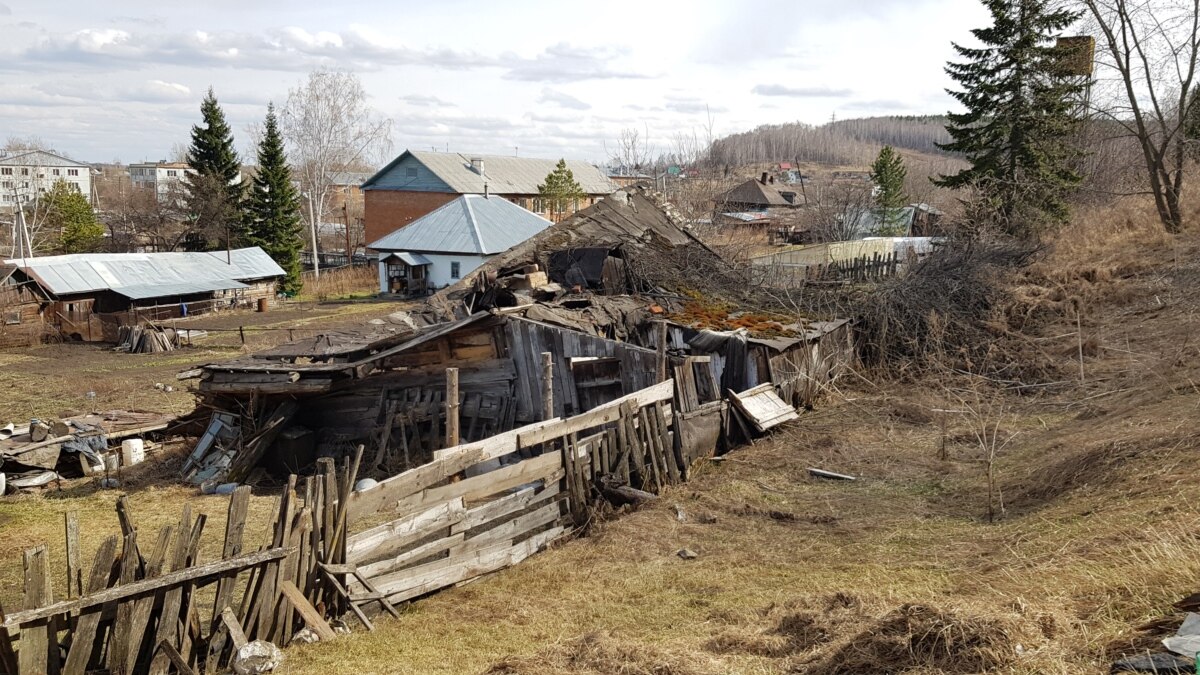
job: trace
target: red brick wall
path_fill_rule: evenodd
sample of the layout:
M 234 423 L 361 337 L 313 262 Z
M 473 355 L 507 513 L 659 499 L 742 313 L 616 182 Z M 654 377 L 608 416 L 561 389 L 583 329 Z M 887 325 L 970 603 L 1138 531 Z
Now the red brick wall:
M 407 224 L 458 197 L 458 194 L 388 190 L 366 190 L 365 195 L 365 224 L 366 242 L 369 244 L 399 229 Z

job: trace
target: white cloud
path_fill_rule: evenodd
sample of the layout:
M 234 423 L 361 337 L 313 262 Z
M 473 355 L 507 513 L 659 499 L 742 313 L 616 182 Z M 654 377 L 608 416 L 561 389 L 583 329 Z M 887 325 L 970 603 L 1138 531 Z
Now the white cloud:
M 760 84 L 751 89 L 752 93 L 763 96 L 805 98 L 841 98 L 851 96 L 854 92 L 849 89 L 820 86 L 802 87 L 792 87 L 776 84 Z
M 561 107 L 576 110 L 588 110 L 593 107 L 586 102 L 569 94 L 545 86 L 541 91 L 541 95 L 537 99 L 539 103 L 551 103 Z

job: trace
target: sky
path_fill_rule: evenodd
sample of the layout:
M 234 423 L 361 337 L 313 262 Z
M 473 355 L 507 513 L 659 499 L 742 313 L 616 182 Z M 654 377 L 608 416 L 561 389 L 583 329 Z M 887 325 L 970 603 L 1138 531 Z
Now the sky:
M 620 4 L 556 0 L 358 0 L 351 2 L 296 0 L 202 0 L 198 2 L 127 2 L 123 0 L 0 0 L 0 138 L 36 136 L 66 155 L 87 162 L 139 162 L 167 158 L 176 144 L 186 144 L 204 93 L 211 85 L 226 113 L 244 155 L 250 144 L 249 125 L 262 119 L 269 101 L 280 105 L 314 68 L 350 70 L 359 76 L 378 115 L 392 119 L 392 155 L 408 148 L 469 153 L 571 158 L 602 162 L 612 155 L 621 129 L 634 128 L 656 150 L 669 151 L 679 135 L 726 135 L 763 125 L 897 114 L 941 114 L 951 108 L 943 66 L 953 55 L 951 41 L 970 42 L 970 29 L 987 24 L 987 12 L 975 0 L 652 0 Z

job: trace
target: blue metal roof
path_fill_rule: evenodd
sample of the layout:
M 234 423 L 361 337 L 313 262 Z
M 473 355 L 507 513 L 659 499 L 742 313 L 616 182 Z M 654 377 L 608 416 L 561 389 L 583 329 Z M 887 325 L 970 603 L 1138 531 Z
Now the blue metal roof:
M 550 226 L 551 222 L 501 197 L 476 195 L 463 195 L 392 233 L 370 244 L 369 248 L 380 251 L 399 251 L 490 255 L 504 251 L 532 237 Z

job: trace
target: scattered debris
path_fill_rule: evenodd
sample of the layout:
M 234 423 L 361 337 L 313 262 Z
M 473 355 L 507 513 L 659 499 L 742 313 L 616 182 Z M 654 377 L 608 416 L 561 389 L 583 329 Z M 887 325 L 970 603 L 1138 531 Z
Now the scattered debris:
M 1174 636 L 1166 638 L 1162 641 L 1164 646 L 1170 651 L 1183 656 L 1193 656 L 1200 652 L 1200 614 L 1188 613 L 1181 625 Z
M 295 633 L 290 644 L 312 644 L 318 642 L 320 639 L 318 635 L 311 629 L 306 626 Z
M 837 473 L 811 467 L 810 466 L 807 470 L 812 477 L 832 480 L 851 481 L 856 481 L 857 477 Z
M 698 554 L 694 551 L 687 548 L 683 548 L 676 552 L 676 555 L 682 559 L 686 560 L 690 560 L 698 558 Z
M 7 481 L 7 486 L 19 490 L 25 490 L 43 487 L 61 478 L 55 471 L 42 471 L 15 478 L 10 477 Z
M 14 424 L 10 422 L 6 425 L 0 429 L 0 440 L 6 440 L 12 437 L 14 433 L 15 428 Z
M 683 509 L 677 504 L 673 506 L 678 522 L 684 523 L 687 522 L 687 516 Z
M 603 476 L 600 482 L 600 491 L 603 496 L 616 506 L 629 505 L 638 506 L 658 499 L 658 495 L 649 492 L 634 488 L 611 476 Z
M 272 643 L 261 640 L 255 640 L 238 648 L 232 664 L 235 673 L 239 675 L 257 675 L 273 671 L 282 663 L 284 656 L 280 649 Z
M 357 493 L 371 488 L 378 485 L 378 481 L 371 478 L 363 478 L 357 482 L 354 489 Z

